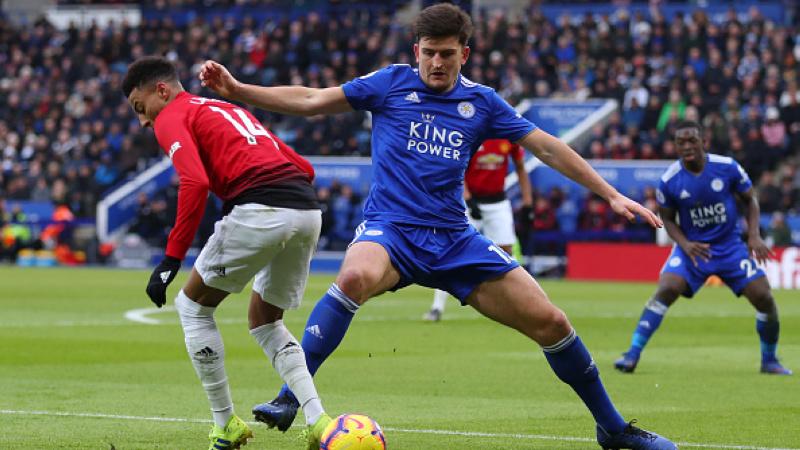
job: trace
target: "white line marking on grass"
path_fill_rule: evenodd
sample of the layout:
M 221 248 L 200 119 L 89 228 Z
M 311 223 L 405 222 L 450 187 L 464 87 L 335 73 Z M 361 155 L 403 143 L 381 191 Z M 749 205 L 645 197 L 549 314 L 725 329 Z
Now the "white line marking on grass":
M 157 326 L 178 324 L 177 316 L 161 319 L 156 319 L 144 317 L 139 320 L 127 316 L 133 311 L 144 311 L 144 315 L 154 312 L 174 312 L 174 307 L 165 307 L 161 309 L 151 308 L 136 309 L 125 312 L 125 320 L 63 320 L 26 322 L 28 321 L 0 321 L 0 329 L 15 328 L 46 327 L 59 327 L 122 326 L 146 324 Z M 362 322 L 422 322 L 417 315 L 370 315 L 363 313 L 357 316 L 356 320 Z M 676 312 L 670 316 L 681 318 L 751 318 L 752 314 L 714 313 L 707 314 L 699 312 Z M 618 318 L 625 319 L 638 317 L 638 313 L 607 313 L 587 314 L 570 314 L 570 318 Z M 446 314 L 445 322 L 469 321 L 488 320 L 479 314 L 470 312 L 462 313 L 455 312 Z M 247 318 L 219 318 L 217 324 L 242 324 L 247 323 Z M 284 319 L 284 322 L 290 324 L 305 323 L 306 319 L 300 315 L 295 315 Z
M 154 318 L 148 317 L 149 315 L 162 312 L 171 312 L 176 310 L 173 306 L 166 306 L 162 308 L 151 307 L 147 308 L 134 309 L 125 312 L 124 317 L 129 320 L 135 322 L 152 325 L 157 325 L 163 322 Z
M 563 442 L 577 442 L 596 443 L 595 439 L 580 437 L 508 433 L 494 433 L 425 429 L 413 429 L 382 427 L 386 431 L 400 433 L 488 438 L 506 438 Z M 14 410 L 0 409 L 0 415 L 23 415 L 69 417 L 151 421 L 189 423 L 211 423 L 211 420 L 203 419 L 145 416 L 123 415 L 97 413 L 87 413 L 58 411 L 24 410 Z M 688 447 L 715 449 L 751 450 L 800 450 L 796 448 L 776 448 L 744 445 L 708 444 L 678 442 L 677 446 Z M 259 423 L 250 421 L 246 423 L 253 425 Z M 298 424 L 292 427 L 300 427 Z

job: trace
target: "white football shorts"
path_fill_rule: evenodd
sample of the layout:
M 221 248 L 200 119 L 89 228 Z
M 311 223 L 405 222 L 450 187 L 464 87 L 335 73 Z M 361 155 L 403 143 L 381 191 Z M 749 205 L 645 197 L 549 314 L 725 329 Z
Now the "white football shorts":
M 513 221 L 513 213 L 510 201 L 506 199 L 500 202 L 492 203 L 480 203 L 479 206 L 482 217 L 479 221 L 469 217 L 470 223 L 481 233 L 498 246 L 513 246 L 517 239 L 515 233 Z
M 241 292 L 254 275 L 253 291 L 259 293 L 266 302 L 285 310 L 298 308 L 302 300 L 309 272 L 309 265 L 317 244 L 321 227 L 321 211 L 281 208 L 250 203 L 235 206 L 230 213 L 215 223 L 214 232 L 202 250 L 194 266 L 206 285 L 231 293 Z

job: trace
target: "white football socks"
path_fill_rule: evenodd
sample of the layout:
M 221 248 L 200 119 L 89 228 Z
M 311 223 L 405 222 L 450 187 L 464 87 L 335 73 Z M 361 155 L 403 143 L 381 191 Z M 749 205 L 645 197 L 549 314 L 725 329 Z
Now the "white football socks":
M 449 295 L 450 294 L 446 291 L 438 289 L 434 289 L 434 299 L 433 303 L 432 308 L 441 311 L 439 312 L 444 312 L 446 301 Z
M 193 301 L 181 290 L 175 300 L 175 305 L 184 331 L 186 347 L 193 365 L 206 393 L 210 403 L 215 423 L 221 427 L 225 427 L 234 412 L 230 391 L 224 365 L 224 348 L 222 339 L 215 322 L 213 315 L 216 308 L 203 306 Z
M 307 424 L 314 424 L 324 412 L 321 401 L 307 367 L 304 353 L 301 346 L 285 326 L 282 320 L 278 320 L 255 328 L 249 331 L 261 347 L 275 369 L 296 397 L 302 408 Z

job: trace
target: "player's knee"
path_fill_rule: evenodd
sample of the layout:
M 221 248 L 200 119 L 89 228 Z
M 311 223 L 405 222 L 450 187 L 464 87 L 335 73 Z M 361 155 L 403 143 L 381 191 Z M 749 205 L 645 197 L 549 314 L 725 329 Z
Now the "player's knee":
M 758 312 L 772 316 L 777 316 L 777 308 L 774 299 L 769 290 L 766 290 L 762 292 L 756 292 L 750 300 L 753 305 Z
M 535 329 L 533 339 L 541 345 L 551 345 L 559 341 L 571 333 L 572 327 L 565 313 L 554 306 Z
M 668 284 L 666 285 L 660 286 L 653 298 L 657 300 L 660 303 L 668 307 L 672 305 L 679 298 L 681 294 L 680 287 Z
M 360 268 L 344 268 L 339 274 L 336 280 L 336 283 L 339 288 L 347 297 L 360 304 L 367 300 L 366 296 L 369 283 L 369 277 L 366 271 Z

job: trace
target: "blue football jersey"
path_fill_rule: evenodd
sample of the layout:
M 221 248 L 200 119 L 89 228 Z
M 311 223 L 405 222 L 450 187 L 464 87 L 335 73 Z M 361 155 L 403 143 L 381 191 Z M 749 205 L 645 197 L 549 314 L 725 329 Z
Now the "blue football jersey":
M 484 140 L 491 138 L 501 138 L 516 142 L 537 127 L 521 116 L 491 88 L 472 82 L 460 75 L 454 88 L 444 93 L 438 93 L 428 88 L 419 77 L 418 70 L 408 65 L 398 63 L 345 83 L 342 88 L 353 109 L 370 111 L 372 115 L 372 143 L 373 183 L 364 208 L 364 219 L 443 228 L 461 228 L 466 226 L 465 206 L 462 197 L 464 174 L 472 155 Z
M 672 164 L 662 176 L 656 194 L 657 200 L 660 205 L 677 211 L 681 228 L 689 240 L 710 243 L 717 243 L 738 240 L 741 232 L 738 213 L 734 193 L 744 193 L 752 187 L 750 178 L 741 166 L 731 158 L 708 153 L 706 163 L 702 173 L 696 175 L 686 170 L 679 160 Z

